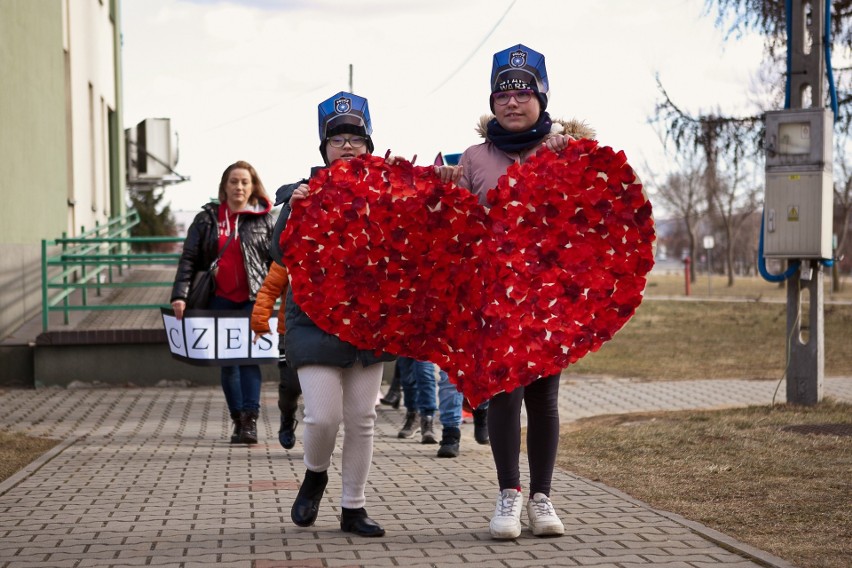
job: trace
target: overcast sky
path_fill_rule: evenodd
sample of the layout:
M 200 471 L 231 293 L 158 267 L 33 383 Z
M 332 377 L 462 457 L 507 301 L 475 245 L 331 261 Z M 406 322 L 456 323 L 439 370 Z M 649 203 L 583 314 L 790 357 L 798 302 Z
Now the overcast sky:
M 553 118 L 582 119 L 597 131 L 600 143 L 621 150 L 650 187 L 649 170 L 664 171 L 667 166 L 657 134 L 647 121 L 659 96 L 654 79 L 657 73 L 673 100 L 687 112 L 718 110 L 728 113 L 750 113 L 750 84 L 762 58 L 762 41 L 757 36 L 723 43 L 723 33 L 713 27 L 714 16 L 703 14 L 704 0 L 359 0 L 121 0 L 123 47 L 124 123 L 127 128 L 146 118 L 168 117 L 179 135 L 180 158 L 176 171 L 192 179 L 167 189 L 167 200 L 175 210 L 195 211 L 215 194 L 223 168 L 241 158 L 255 165 L 270 195 L 281 185 L 306 177 L 311 166 L 318 165 L 317 103 L 349 87 L 351 64 L 353 92 L 369 99 L 376 153 L 392 152 L 423 165 L 431 163 L 438 152 L 455 153 L 481 141 L 473 130 L 480 115 L 488 113 L 489 81 L 493 53 L 522 42 L 545 55 L 551 90 L 548 109 Z

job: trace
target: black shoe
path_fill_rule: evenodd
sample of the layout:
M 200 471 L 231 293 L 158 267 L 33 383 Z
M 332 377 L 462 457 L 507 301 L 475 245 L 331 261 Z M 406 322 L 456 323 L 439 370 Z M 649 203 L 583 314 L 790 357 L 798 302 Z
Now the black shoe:
M 488 432 L 487 419 L 487 408 L 484 409 L 478 408 L 473 411 L 474 427 L 474 435 L 476 442 L 482 445 L 489 444 L 490 440 Z
M 255 444 L 258 442 L 258 438 L 256 422 L 258 417 L 257 411 L 243 411 L 241 418 L 241 429 L 240 442 L 247 444 Z
M 459 428 L 444 427 L 442 433 L 442 438 L 440 442 L 440 446 L 437 453 L 437 457 L 448 458 L 453 458 L 458 457 L 460 449 L 460 441 L 461 433 Z
M 318 514 L 318 510 L 328 479 L 327 472 L 315 472 L 307 470 L 306 475 L 291 509 L 291 518 L 296 525 L 306 527 L 313 525 L 315 522 Z
M 230 437 L 230 443 L 235 444 L 240 442 L 241 436 L 241 412 L 235 412 L 230 414 L 233 422 L 233 428 L 232 433 Z
M 295 431 L 298 421 L 294 418 L 288 420 L 282 417 L 281 428 L 279 431 L 279 443 L 286 449 L 292 449 L 295 445 L 296 440 Z
M 352 509 L 342 508 L 341 521 L 341 530 L 365 537 L 379 537 L 385 535 L 385 530 L 377 523 L 368 517 L 364 508 Z
M 419 429 L 417 423 L 418 415 L 416 411 L 407 411 L 405 422 L 402 428 L 398 433 L 398 438 L 404 439 L 408 438 L 412 438 Z
M 385 396 L 380 399 L 380 403 L 384 405 L 388 405 L 395 409 L 399 408 L 402 398 L 401 393 L 397 390 L 389 390 Z

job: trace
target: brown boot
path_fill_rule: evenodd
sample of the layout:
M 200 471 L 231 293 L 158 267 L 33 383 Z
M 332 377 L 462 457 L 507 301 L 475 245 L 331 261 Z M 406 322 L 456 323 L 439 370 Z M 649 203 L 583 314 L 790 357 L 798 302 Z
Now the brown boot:
M 256 444 L 258 441 L 256 420 L 257 422 L 258 415 L 258 411 L 243 411 L 241 417 L 241 435 L 240 442 L 247 444 Z
M 230 444 L 239 443 L 241 439 L 241 429 L 242 425 L 240 412 L 232 412 L 231 416 L 233 423 L 233 430 L 230 439 Z

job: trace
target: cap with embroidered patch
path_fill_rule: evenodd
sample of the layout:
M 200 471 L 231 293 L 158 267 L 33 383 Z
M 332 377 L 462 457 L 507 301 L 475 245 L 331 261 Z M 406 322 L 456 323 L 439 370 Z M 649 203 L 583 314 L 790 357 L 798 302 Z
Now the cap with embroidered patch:
M 549 88 L 544 56 L 536 51 L 521 44 L 519 44 L 494 54 L 491 77 L 491 94 L 502 91 L 530 89 L 536 93 L 544 110 L 547 105 L 547 96 Z
M 341 91 L 322 102 L 318 105 L 318 115 L 319 137 L 321 141 L 334 134 L 346 132 L 367 137 L 371 136 L 372 130 L 367 99 L 350 93 Z

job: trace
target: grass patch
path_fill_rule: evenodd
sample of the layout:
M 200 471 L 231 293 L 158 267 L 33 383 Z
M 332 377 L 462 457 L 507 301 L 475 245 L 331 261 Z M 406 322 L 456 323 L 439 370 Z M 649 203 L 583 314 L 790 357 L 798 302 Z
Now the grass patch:
M 587 418 L 563 426 L 558 459 L 559 466 L 582 476 L 605 483 L 652 505 L 687 517 L 805 568 L 847 568 L 852 554 L 852 475 L 852 405 L 825 401 L 809 408 L 786 405 L 715 411 L 696 411 L 635 414 Z
M 740 298 L 757 301 L 776 300 L 786 300 L 787 291 L 785 286 L 769 282 L 760 277 L 736 277 L 732 287 L 727 286 L 727 276 L 715 275 L 709 278 L 707 274 L 699 274 L 695 282 L 690 284 L 690 298 Z M 682 272 L 678 274 L 663 274 L 653 273 L 649 275 L 645 292 L 646 296 L 685 297 L 685 278 Z M 836 292 L 831 290 L 831 278 L 827 273 L 824 277 L 823 296 L 826 301 L 835 300 L 847 301 L 852 299 L 852 280 L 847 276 L 842 278 L 840 290 Z
M 7 430 L 0 430 L 0 481 L 5 480 L 18 471 L 33 461 L 45 452 L 57 445 L 60 441 L 51 439 L 25 436 L 19 433 L 14 433 Z
M 786 304 L 758 302 L 718 302 L 656 300 L 650 297 L 641 304 L 633 318 L 608 342 L 597 352 L 588 355 L 567 369 L 567 374 L 604 375 L 659 380 L 733 378 L 760 379 L 780 379 L 784 374 L 786 363 Z M 825 375 L 830 376 L 852 376 L 852 359 L 849 355 L 849 346 L 852 341 L 852 304 L 831 304 L 824 307 L 824 326 Z

